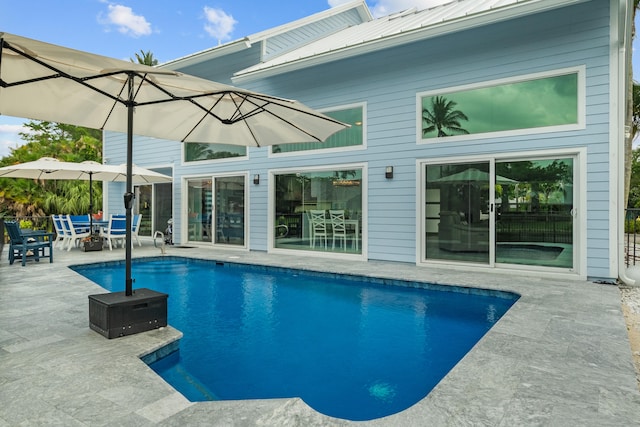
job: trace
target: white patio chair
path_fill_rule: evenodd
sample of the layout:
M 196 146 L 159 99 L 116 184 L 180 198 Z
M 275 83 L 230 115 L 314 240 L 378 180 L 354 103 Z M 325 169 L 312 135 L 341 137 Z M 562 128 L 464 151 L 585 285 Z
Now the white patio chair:
M 142 246 L 138 235 L 140 227 L 142 216 L 142 214 L 137 214 L 133 216 L 132 231 L 132 247 L 133 245 L 133 238 L 137 242 L 140 247 Z
M 63 224 L 63 220 L 61 215 L 53 214 L 51 216 L 54 227 L 56 233 L 56 237 L 53 243 L 54 248 L 57 246 L 60 250 L 64 249 L 66 245 L 70 243 L 70 234 L 67 233 Z
M 346 251 L 346 245 L 347 239 L 354 241 L 354 233 L 348 232 L 345 221 L 345 215 L 344 210 L 329 210 L 330 222 L 332 226 L 332 249 L 335 249 L 336 239 L 341 240 L 343 251 Z
M 327 250 L 327 239 L 329 235 L 329 231 L 327 225 L 325 217 L 325 210 L 309 210 L 311 228 L 310 226 L 311 235 L 311 239 L 310 246 L 315 249 L 316 242 L 319 237 L 324 243 L 324 249 Z
M 78 232 L 74 226 L 70 215 L 61 215 L 61 221 L 65 231 L 66 236 L 68 240 L 67 247 L 67 252 L 73 247 L 78 247 L 78 242 L 82 239 L 90 236 L 91 234 L 90 230 L 86 229 L 82 232 Z
M 115 215 L 111 214 L 109 220 L 108 225 L 101 231 L 100 236 L 108 240 L 109 245 L 109 249 L 112 250 L 114 245 L 117 247 L 117 242 L 120 241 L 123 248 L 124 248 L 126 237 L 126 217 L 123 215 Z

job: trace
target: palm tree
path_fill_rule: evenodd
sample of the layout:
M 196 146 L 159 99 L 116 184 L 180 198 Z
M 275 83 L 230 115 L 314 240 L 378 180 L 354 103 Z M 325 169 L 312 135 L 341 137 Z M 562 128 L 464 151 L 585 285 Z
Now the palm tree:
M 158 60 L 153 57 L 153 53 L 150 51 L 146 51 L 140 50 L 140 53 L 135 53 L 136 60 L 130 57 L 130 61 L 135 63 L 136 62 L 140 64 L 151 66 L 155 66 L 158 65 Z
M 445 98 L 441 96 L 437 96 L 431 99 L 431 111 L 427 108 L 423 108 L 422 114 L 423 122 L 423 137 L 429 133 L 437 130 L 437 137 L 449 136 L 451 134 L 470 134 L 467 130 L 461 127 L 461 120 L 469 121 L 468 117 L 461 111 L 454 109 L 457 103 L 453 101 L 449 101 Z

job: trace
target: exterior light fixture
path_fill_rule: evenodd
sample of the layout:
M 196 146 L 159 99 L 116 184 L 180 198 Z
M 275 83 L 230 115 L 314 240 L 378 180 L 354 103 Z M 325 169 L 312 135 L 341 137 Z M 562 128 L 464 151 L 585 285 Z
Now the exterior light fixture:
M 260 181 L 260 177 L 259 174 L 255 174 L 253 177 L 253 183 L 256 185 L 258 185 Z
M 393 177 L 394 172 L 393 171 L 393 166 L 387 166 L 385 170 L 385 178 L 388 179 L 392 179 Z

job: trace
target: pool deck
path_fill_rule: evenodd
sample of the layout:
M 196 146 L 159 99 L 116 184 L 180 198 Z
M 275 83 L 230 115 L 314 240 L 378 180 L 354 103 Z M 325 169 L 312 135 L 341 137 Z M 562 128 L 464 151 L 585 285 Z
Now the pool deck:
M 56 250 L 53 265 L 46 260 L 23 267 L 18 263 L 9 266 L 6 246 L 0 261 L 0 426 L 32 425 L 91 426 L 187 426 L 352 426 L 532 426 L 640 426 L 640 393 L 637 386 L 628 337 L 617 286 L 587 282 L 545 279 L 532 274 L 491 274 L 483 272 L 419 267 L 409 264 L 341 260 L 195 248 L 168 247 L 167 255 L 302 268 L 513 291 L 522 297 L 425 399 L 399 414 L 367 422 L 350 422 L 320 415 L 297 398 L 288 399 L 191 403 L 167 384 L 138 358 L 177 340 L 182 334 L 171 327 L 109 340 L 88 328 L 88 296 L 106 291 L 69 269 L 66 265 L 124 259 L 123 249 L 84 253 L 75 248 L 69 252 Z M 142 248 L 134 247 L 133 256 L 159 256 L 161 252 L 146 241 Z

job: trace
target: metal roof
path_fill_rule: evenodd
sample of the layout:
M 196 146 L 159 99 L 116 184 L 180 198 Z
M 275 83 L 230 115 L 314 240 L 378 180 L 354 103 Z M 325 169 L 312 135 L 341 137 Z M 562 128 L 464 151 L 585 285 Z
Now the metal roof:
M 433 37 L 501 21 L 583 2 L 588 0 L 455 0 L 439 6 L 422 10 L 411 9 L 363 23 L 343 30 L 264 62 L 240 71 L 235 74 L 233 81 L 239 81 L 252 78 L 258 74 L 262 76 L 271 75 L 386 48 L 392 46 Z

